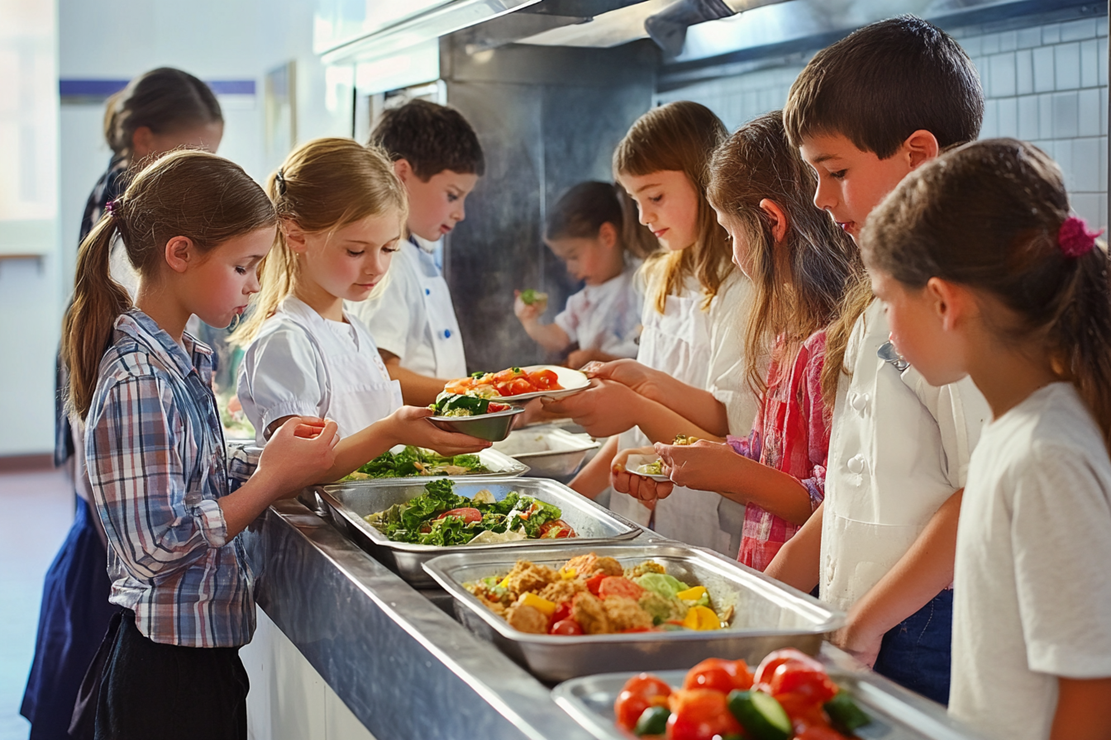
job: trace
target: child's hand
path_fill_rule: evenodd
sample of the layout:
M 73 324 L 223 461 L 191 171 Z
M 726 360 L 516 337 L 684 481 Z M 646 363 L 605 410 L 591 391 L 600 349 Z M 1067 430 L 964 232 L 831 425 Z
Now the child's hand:
M 515 289 L 514 312 L 522 324 L 537 322 L 545 307 L 539 302 L 531 304 L 526 304 L 521 297 L 521 291 Z
M 431 409 L 425 407 L 405 406 L 397 410 L 386 419 L 394 444 L 412 445 L 431 449 L 443 456 L 451 456 L 477 452 L 491 446 L 491 442 L 461 433 L 444 430 L 427 421 L 428 417 L 434 415 Z
M 873 666 L 878 656 L 884 633 L 873 634 L 864 624 L 865 620 L 863 615 L 854 611 L 850 611 L 845 627 L 835 632 L 831 638 L 832 643 L 849 654 L 869 668 Z
M 638 423 L 644 398 L 623 384 L 606 380 L 593 380 L 590 387 L 583 391 L 560 399 L 542 398 L 544 409 L 557 415 L 570 417 L 593 437 L 606 437 L 626 431 Z
M 671 482 L 663 481 L 658 482 L 649 478 L 629 473 L 626 466 L 628 457 L 633 454 L 652 455 L 653 451 L 651 447 L 632 448 L 621 451 L 615 457 L 611 466 L 610 477 L 610 484 L 616 491 L 627 494 L 639 500 L 641 504 L 650 509 L 655 509 L 657 499 L 669 497 L 674 487 Z
M 260 475 L 273 482 L 277 494 L 274 500 L 295 494 L 305 487 L 323 481 L 335 461 L 335 447 L 339 440 L 338 427 L 335 421 L 293 416 L 275 430 L 263 449 L 255 475 Z
M 674 483 L 694 490 L 717 491 L 723 489 L 722 480 L 730 469 L 741 459 L 728 444 L 700 440 L 691 445 L 671 445 L 660 443 L 655 444 L 654 451 L 664 463 L 665 472 Z
M 643 395 L 651 397 L 651 391 L 654 387 L 653 370 L 633 359 L 621 359 L 608 362 L 590 362 L 582 370 L 590 377 L 618 382 Z

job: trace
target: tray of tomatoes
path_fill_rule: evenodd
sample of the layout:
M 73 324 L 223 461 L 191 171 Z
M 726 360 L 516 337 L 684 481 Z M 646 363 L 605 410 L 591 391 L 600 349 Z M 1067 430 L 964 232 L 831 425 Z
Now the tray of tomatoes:
M 948 717 L 944 708 L 891 683 L 861 666 L 839 650 L 826 644 L 816 659 L 790 647 L 771 652 L 754 668 L 742 660 L 707 658 L 686 671 L 664 671 L 652 673 L 612 673 L 572 679 L 553 688 L 553 699 L 586 729 L 601 740 L 716 740 L 843 740 L 850 738 L 897 740 L 969 740 L 977 736 Z

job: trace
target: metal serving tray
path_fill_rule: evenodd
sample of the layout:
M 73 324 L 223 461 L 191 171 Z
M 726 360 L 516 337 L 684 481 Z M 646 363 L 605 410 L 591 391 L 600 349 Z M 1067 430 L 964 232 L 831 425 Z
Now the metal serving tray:
M 843 653 L 826 643 L 818 657 L 834 680 L 851 695 L 872 719 L 872 723 L 856 731 L 856 736 L 866 740 L 969 740 L 978 736 L 948 717 L 943 707 L 908 691 L 864 668 Z M 613 706 L 625 682 L 635 673 L 625 672 L 581 677 L 560 684 L 551 691 L 554 701 L 599 740 L 635 740 L 635 736 L 616 726 Z M 675 688 L 681 687 L 686 670 L 654 672 L 657 676 Z
M 539 549 L 526 552 L 481 552 L 441 556 L 425 563 L 425 570 L 454 597 L 457 619 L 476 634 L 489 640 L 539 678 L 552 683 L 584 675 L 620 671 L 659 670 L 688 667 L 707 657 L 741 658 L 754 663 L 773 649 L 791 646 L 815 655 L 824 635 L 843 626 L 845 614 L 831 610 L 812 597 L 785 586 L 760 573 L 711 552 L 678 543 L 647 543 L 638 545 L 585 546 Z M 650 559 L 666 567 L 667 573 L 691 585 L 705 585 L 718 610 L 733 605 L 735 612 L 730 628 L 717 631 L 688 631 L 569 636 L 528 634 L 512 628 L 465 589 L 462 584 L 509 572 L 518 557 L 557 568 L 572 556 L 591 552 L 616 558 L 626 568 Z
M 578 472 L 588 452 L 599 447 L 599 443 L 586 434 L 575 434 L 558 427 L 545 425 L 520 429 L 511 432 L 505 440 L 494 444 L 494 449 L 530 466 L 530 477 L 568 478 Z
M 469 498 L 483 489 L 489 490 L 499 501 L 512 491 L 558 506 L 562 511 L 562 518 L 574 528 L 579 537 L 562 540 L 524 540 L 498 544 L 442 547 L 394 542 L 366 522 L 363 517 L 409 500 L 424 492 L 425 477 L 351 482 L 319 487 L 314 490 L 338 527 L 363 548 L 414 586 L 427 587 L 436 584 L 421 566 L 426 560 L 448 553 L 465 553 L 465 557 L 480 557 L 487 554 L 500 555 L 511 563 L 538 548 L 550 548 L 557 542 L 589 548 L 608 542 L 634 538 L 640 531 L 639 527 L 555 481 L 546 479 L 502 478 L 470 476 L 451 478 L 456 493 Z

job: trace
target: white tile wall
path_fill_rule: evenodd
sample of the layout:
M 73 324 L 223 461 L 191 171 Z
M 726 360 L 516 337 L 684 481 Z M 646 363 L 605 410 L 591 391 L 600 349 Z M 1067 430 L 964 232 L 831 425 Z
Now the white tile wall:
M 1108 153 L 1108 21 L 1107 16 L 989 33 L 979 28 L 957 29 L 953 32 L 972 59 L 980 73 L 987 101 L 981 137 L 1010 136 L 1034 142 L 1055 158 L 1065 173 L 1073 208 L 1091 224 L 1107 225 Z M 792 81 L 802 69 L 805 62 L 788 64 L 738 76 L 720 78 L 657 95 L 659 103 L 688 98 L 708 105 L 731 130 L 758 115 L 782 106 Z

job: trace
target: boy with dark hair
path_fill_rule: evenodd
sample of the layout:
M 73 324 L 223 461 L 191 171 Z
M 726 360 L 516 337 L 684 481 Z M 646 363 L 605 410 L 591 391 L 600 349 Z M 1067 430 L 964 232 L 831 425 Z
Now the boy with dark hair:
M 848 291 L 837 319 L 829 330 L 822 392 L 834 407 L 824 502 L 803 528 L 784 547 L 765 572 L 808 592 L 818 583 L 822 600 L 848 612 L 848 622 L 833 640 L 886 676 L 943 704 L 948 700 L 951 648 L 952 590 L 957 522 L 969 456 L 990 413 L 982 395 L 968 379 L 940 388 L 932 387 L 898 355 L 889 340 L 890 329 L 881 303 L 875 300 L 867 277 Z M 819 178 L 814 204 L 826 210 L 856 241 L 869 213 L 913 169 L 937 156 L 941 149 L 976 138 L 982 118 L 983 98 L 977 72 L 960 46 L 939 29 L 915 17 L 903 16 L 866 26 L 816 55 L 793 84 L 783 114 L 788 134 Z
M 394 170 L 406 188 L 409 201 L 408 241 L 402 242 L 390 268 L 388 282 L 380 294 L 370 300 L 347 306 L 370 328 L 391 377 L 400 381 L 406 404 L 427 405 L 433 401 L 447 380 L 467 375 L 462 339 L 450 294 L 444 278 L 434 244 L 465 218 L 464 202 L 485 170 L 483 151 L 473 128 L 456 109 L 416 99 L 384 113 L 371 135 L 369 145 L 382 146 L 393 162 Z

